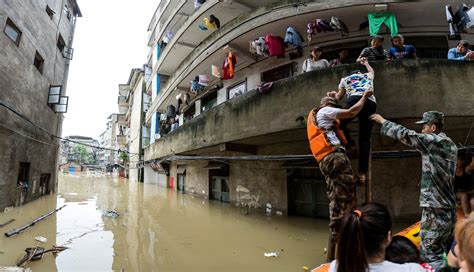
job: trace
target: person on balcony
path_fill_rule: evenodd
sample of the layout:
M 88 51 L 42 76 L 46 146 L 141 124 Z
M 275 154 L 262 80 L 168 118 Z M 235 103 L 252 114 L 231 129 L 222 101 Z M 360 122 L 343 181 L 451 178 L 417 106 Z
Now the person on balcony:
M 456 198 L 454 188 L 454 178 L 456 169 L 457 151 L 456 144 L 442 131 L 444 124 L 444 117 L 443 113 L 435 111 L 428 111 L 423 114 L 423 119 L 415 123 L 423 125 L 421 133 L 415 132 L 393 122 L 387 120 L 378 114 L 373 114 L 370 119 L 382 125 L 380 133 L 393 139 L 398 140 L 404 144 L 417 149 L 421 153 L 422 159 L 422 167 L 420 205 L 422 212 L 420 231 L 420 251 L 422 260 L 428 263 L 438 271 L 442 270 L 445 266 L 443 254 L 449 251 L 452 240 L 453 229 L 456 218 Z
M 325 68 L 329 67 L 329 62 L 325 59 L 321 59 L 322 49 L 319 47 L 314 47 L 311 51 L 311 56 L 303 62 L 303 72 L 307 72 Z
M 368 90 L 362 96 L 358 102 L 348 109 L 338 108 L 337 101 L 334 97 L 326 96 L 321 99 L 320 106 L 309 113 L 307 124 L 308 139 L 312 153 L 319 165 L 321 171 L 325 178 L 327 185 L 327 193 L 329 201 L 330 226 L 330 240 L 328 254 L 328 259 L 334 259 L 335 244 L 339 230 L 342 218 L 345 214 L 353 209 L 356 203 L 355 192 L 355 185 L 351 163 L 345 152 L 344 146 L 347 142 L 342 131 L 339 128 L 340 119 L 347 119 L 354 118 L 363 107 L 366 100 L 372 95 L 372 91 Z
M 344 48 L 340 50 L 339 49 L 338 56 L 339 54 L 339 58 L 331 60 L 329 63 L 330 68 L 331 67 L 334 67 L 349 63 L 348 57 L 349 55 L 349 50 L 345 48 Z
M 345 108 L 350 108 L 362 99 L 364 93 L 368 91 L 373 92 L 374 71 L 366 58 L 362 58 L 361 62 L 366 68 L 368 72 L 363 74 L 361 71 L 354 71 L 349 75 L 341 79 L 338 92 L 329 92 L 328 95 L 340 100 L 347 94 L 346 104 Z M 373 124 L 369 119 L 369 116 L 375 113 L 377 108 L 376 98 L 372 95 L 364 104 L 363 108 L 357 115 L 359 122 L 359 184 L 362 185 L 366 182 L 369 165 L 370 150 L 371 144 L 371 135 Z M 351 153 L 356 149 L 355 142 L 351 137 L 348 125 L 356 116 L 349 118 L 342 121 L 341 127 L 348 142 L 348 148 Z
M 366 59 L 370 62 L 373 61 L 382 60 L 386 60 L 387 53 L 386 52 L 383 48 L 382 44 L 384 40 L 383 36 L 377 35 L 372 37 L 371 42 L 371 46 L 369 47 L 364 48 L 359 57 L 357 60 L 358 64 L 362 62 L 362 60 Z
M 465 61 L 474 60 L 474 51 L 469 50 L 470 44 L 468 41 L 464 40 L 460 40 L 455 48 L 451 48 L 448 52 L 448 59 L 451 60 L 458 60 Z
M 391 41 L 393 46 L 389 51 L 389 59 L 415 59 L 417 58 L 416 54 L 416 50 L 414 46 L 412 45 L 405 45 L 403 36 L 400 34 L 398 34 L 393 37 L 392 37 Z

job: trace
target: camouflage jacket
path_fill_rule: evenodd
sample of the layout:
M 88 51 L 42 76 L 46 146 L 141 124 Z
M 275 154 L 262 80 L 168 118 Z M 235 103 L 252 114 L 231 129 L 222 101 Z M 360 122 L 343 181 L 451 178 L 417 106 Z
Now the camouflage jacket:
M 422 173 L 421 182 L 420 207 L 443 208 L 455 208 L 456 202 L 454 187 L 454 180 L 457 157 L 457 147 L 453 141 L 443 133 L 435 134 L 427 134 L 417 133 L 402 126 L 386 120 L 382 125 L 381 134 L 398 140 L 404 144 L 417 149 L 422 154 Z

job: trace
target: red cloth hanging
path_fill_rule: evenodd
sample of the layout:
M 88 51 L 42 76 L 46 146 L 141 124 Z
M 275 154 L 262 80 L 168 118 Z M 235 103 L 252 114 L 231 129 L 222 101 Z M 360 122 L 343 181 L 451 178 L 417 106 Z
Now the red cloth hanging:
M 237 60 L 236 56 L 231 52 L 233 51 L 229 51 L 228 55 L 224 61 L 222 67 L 222 75 L 221 79 L 224 80 L 232 79 L 234 76 L 234 71 Z
M 279 58 L 284 58 L 285 56 L 285 49 L 284 40 L 282 37 L 271 35 L 273 34 L 267 34 L 265 38 L 265 45 L 267 45 L 270 54 L 268 55 L 272 56 L 276 56 Z

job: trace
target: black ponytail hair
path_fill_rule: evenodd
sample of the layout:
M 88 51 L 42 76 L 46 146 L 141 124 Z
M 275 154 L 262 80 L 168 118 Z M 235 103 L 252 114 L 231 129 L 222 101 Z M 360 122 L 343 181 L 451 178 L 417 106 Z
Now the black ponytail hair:
M 336 258 L 337 260 L 337 272 L 364 272 L 368 271 L 368 259 L 377 255 L 384 251 L 384 242 L 392 226 L 392 220 L 387 208 L 384 205 L 376 203 L 362 204 L 356 212 L 351 212 L 345 216 L 342 223 L 338 241 Z

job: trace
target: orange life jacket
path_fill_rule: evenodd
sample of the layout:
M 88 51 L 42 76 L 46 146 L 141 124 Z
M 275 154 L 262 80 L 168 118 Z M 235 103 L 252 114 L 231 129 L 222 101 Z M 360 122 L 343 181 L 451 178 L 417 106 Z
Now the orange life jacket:
M 327 155 L 335 151 L 336 146 L 332 145 L 326 135 L 326 130 L 318 127 L 316 121 L 316 115 L 319 110 L 319 108 L 310 111 L 307 120 L 307 133 L 310 146 L 313 155 L 318 163 Z M 339 120 L 336 120 L 334 126 L 333 130 L 343 145 L 347 145 L 347 141 L 341 129 Z

